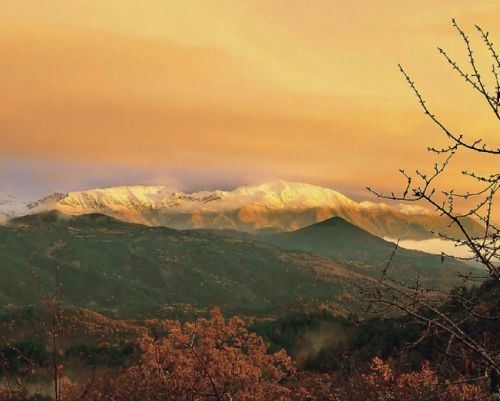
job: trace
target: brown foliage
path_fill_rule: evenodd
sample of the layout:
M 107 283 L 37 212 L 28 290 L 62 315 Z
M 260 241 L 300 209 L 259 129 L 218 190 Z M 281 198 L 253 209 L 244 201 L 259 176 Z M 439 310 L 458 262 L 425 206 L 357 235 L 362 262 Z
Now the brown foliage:
M 362 387 L 365 386 L 370 395 L 370 400 L 376 401 L 391 400 L 400 400 L 415 401 L 419 400 L 438 401 L 464 401 L 473 399 L 477 397 L 481 394 L 481 388 L 475 385 L 466 383 L 451 383 L 447 381 L 441 382 L 437 374 L 428 363 L 424 363 L 420 371 L 414 372 L 396 374 L 390 366 L 379 358 L 375 358 L 372 362 L 369 374 L 362 375 Z
M 474 399 L 483 394 L 485 389 L 470 383 L 452 383 L 441 380 L 429 364 L 424 364 L 420 371 L 399 373 L 378 358 L 374 359 L 367 373 L 358 372 L 346 378 L 333 374 L 320 374 L 298 371 L 290 357 L 283 351 L 270 354 L 268 346 L 262 338 L 247 331 L 242 320 L 235 318 L 225 320 L 218 310 L 213 310 L 209 318 L 200 318 L 193 323 L 180 324 L 176 321 L 162 321 L 167 336 L 160 339 L 146 335 L 139 341 L 140 359 L 117 372 L 106 371 L 94 373 L 73 383 L 66 378 L 61 378 L 62 401 L 193 401 L 197 400 L 242 401 L 387 401 L 391 400 L 420 401 L 464 401 Z M 0 390 L 0 401 L 33 401 L 41 399 L 34 396 L 28 397 L 21 387 L 12 390 Z
M 441 380 L 437 374 L 428 363 L 424 363 L 419 371 L 402 373 L 394 370 L 388 363 L 384 363 L 380 358 L 374 358 L 367 373 L 357 373 L 347 378 L 339 379 L 327 374 L 323 375 L 309 374 L 301 378 L 300 385 L 303 393 L 308 394 L 308 400 L 318 401 L 322 400 L 341 401 L 404 401 L 468 401 L 484 397 L 485 388 L 474 384 L 458 382 L 454 383 Z
M 95 401 L 101 400 L 130 401 L 206 400 L 271 401 L 341 401 L 425 400 L 434 401 L 463 401 L 475 398 L 481 394 L 481 387 L 466 383 L 452 383 L 441 380 L 429 364 L 424 364 L 419 372 L 398 373 L 379 358 L 374 358 L 367 374 L 357 373 L 346 379 L 329 374 L 299 373 L 285 352 L 269 353 L 268 346 L 262 338 L 247 331 L 242 321 L 236 318 L 225 320 L 218 310 L 214 310 L 209 319 L 201 318 L 192 323 L 169 322 L 169 334 L 161 340 L 145 335 L 139 344 L 142 355 L 138 362 L 115 375 L 100 375 L 75 384 L 65 383 L 64 400 Z
M 220 400 L 265 401 L 290 399 L 291 392 L 283 383 L 296 372 L 293 362 L 284 351 L 272 354 L 268 353 L 268 345 L 257 335 L 248 333 L 242 321 L 236 318 L 226 321 L 218 310 L 214 310 L 209 319 L 202 318 L 193 323 L 171 323 L 169 334 L 163 339 L 156 339 L 145 335 L 140 342 L 141 358 L 139 363 L 124 370 L 114 377 L 107 378 L 99 377 L 94 380 L 67 387 L 66 399 L 77 399 L 83 401 L 106 400 L 200 400 L 205 399 Z

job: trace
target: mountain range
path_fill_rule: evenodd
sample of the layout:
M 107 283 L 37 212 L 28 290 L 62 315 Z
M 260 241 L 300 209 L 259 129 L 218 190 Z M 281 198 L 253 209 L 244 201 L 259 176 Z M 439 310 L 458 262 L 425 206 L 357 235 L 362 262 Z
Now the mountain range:
M 27 209 L 16 214 L 36 213 L 51 210 L 56 210 L 69 215 L 77 215 L 95 213 L 105 214 L 120 220 L 152 226 L 164 226 L 176 229 L 226 229 L 254 233 L 292 231 L 337 216 L 342 218 L 376 236 L 405 239 L 425 239 L 434 238 L 433 232 L 440 232 L 455 236 L 460 235 L 455 227 L 449 227 L 446 219 L 420 207 L 410 207 L 402 205 L 393 207 L 383 203 L 366 202 L 357 202 L 332 189 L 308 184 L 275 180 L 258 185 L 239 187 L 231 191 L 205 191 L 186 193 L 163 186 L 126 186 L 53 194 L 28 205 Z M 462 221 L 472 234 L 481 232 L 481 225 L 469 218 Z

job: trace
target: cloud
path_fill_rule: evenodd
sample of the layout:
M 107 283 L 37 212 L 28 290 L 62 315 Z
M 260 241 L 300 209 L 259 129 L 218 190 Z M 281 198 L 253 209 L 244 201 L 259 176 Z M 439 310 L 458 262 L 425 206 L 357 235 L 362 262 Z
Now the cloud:
M 451 28 L 447 34 L 430 29 L 427 36 L 414 27 L 426 27 L 438 20 L 447 20 L 451 1 L 438 5 L 427 0 L 410 4 L 398 1 L 351 3 L 321 0 L 312 7 L 305 2 L 217 0 L 209 3 L 199 0 L 137 2 L 122 0 L 119 6 L 96 0 L 82 2 L 21 0 L 4 4 L 0 18 L 0 88 L 0 158 L 17 161 L 13 169 L 3 164 L 3 174 L 11 174 L 7 184 L 25 192 L 34 187 L 72 186 L 64 166 L 75 165 L 88 174 L 88 179 L 75 168 L 69 168 L 79 186 L 98 186 L 138 180 L 167 180 L 171 170 L 180 171 L 183 185 L 227 186 L 257 177 L 279 177 L 321 184 L 365 196 L 359 189 L 368 185 L 383 190 L 394 189 L 398 168 L 432 165 L 432 156 L 425 153 L 426 146 L 445 142 L 433 126 L 426 121 L 395 66 L 398 60 L 407 64 L 441 116 L 462 132 L 484 132 L 485 140 L 495 138 L 496 132 L 474 102 L 465 102 L 462 86 L 436 54 L 435 65 L 429 61 L 436 45 L 442 42 L 455 54 L 463 51 Z M 490 3 L 486 6 L 471 2 L 453 2 L 454 12 L 487 21 L 500 12 Z M 464 180 L 456 173 L 445 183 L 460 187 Z M 479 168 L 495 168 L 493 161 L 481 161 Z M 19 163 L 26 163 L 25 173 L 20 173 Z M 215 174 L 212 179 L 205 171 Z
M 440 254 L 443 252 L 449 255 L 459 257 L 471 257 L 471 251 L 465 246 L 456 246 L 456 243 L 452 241 L 439 238 L 434 239 L 422 240 L 400 240 L 398 245 L 404 248 L 417 250 L 433 254 Z M 384 238 L 387 240 L 393 242 L 397 242 L 397 240 L 389 238 Z

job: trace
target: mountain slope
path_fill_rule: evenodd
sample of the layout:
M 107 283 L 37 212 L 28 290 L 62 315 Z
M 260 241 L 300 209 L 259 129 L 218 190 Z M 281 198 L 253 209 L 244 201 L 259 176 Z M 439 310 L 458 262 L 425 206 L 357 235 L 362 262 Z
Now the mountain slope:
M 225 237 L 201 231 L 179 231 L 163 227 L 152 227 L 122 222 L 105 215 L 93 214 L 78 216 L 63 215 L 58 212 L 46 212 L 14 219 L 6 226 L 0 226 L 0 305 L 15 304 L 19 305 L 36 304 L 40 299 L 40 289 L 35 286 L 28 257 L 32 260 L 43 291 L 48 292 L 54 288 L 54 266 L 60 266 L 65 305 L 126 314 L 132 314 L 163 305 L 186 303 L 201 307 L 218 306 L 227 310 L 257 312 L 285 308 L 299 300 L 310 301 L 316 300 L 333 302 L 342 313 L 359 305 L 355 284 L 361 284 L 366 276 L 378 277 L 384 265 L 370 262 L 346 263 L 299 251 L 283 250 L 273 245 L 246 239 Z M 395 266 L 393 272 L 399 280 L 413 281 L 418 269 L 423 285 L 438 285 L 448 287 L 455 284 L 449 273 L 453 267 L 446 263 L 438 268 L 416 269 L 412 264 Z
M 339 261 L 361 263 L 371 263 L 381 266 L 386 264 L 395 248 L 395 244 L 381 239 L 339 217 L 334 217 L 329 219 L 292 232 L 261 236 L 262 240 L 280 247 L 284 249 L 305 251 L 335 259 Z M 421 274 L 429 270 L 442 271 L 455 267 L 464 271 L 467 269 L 465 265 L 452 259 L 446 258 L 442 263 L 439 256 L 417 251 L 399 248 L 394 257 L 393 262 L 394 266 L 406 267 Z
M 39 291 L 34 284 L 31 269 L 27 260 L 31 256 L 43 288 L 48 292 L 53 286 L 53 270 L 55 265 L 60 266 L 66 305 L 128 314 L 163 305 L 190 303 L 196 306 L 219 306 L 229 310 L 263 311 L 286 306 L 300 299 L 337 300 L 346 293 L 353 294 L 347 281 L 358 274 L 333 261 L 299 252 L 287 252 L 270 245 L 198 232 L 184 232 L 161 227 L 151 227 L 121 222 L 107 216 L 94 214 L 76 217 L 64 216 L 54 211 L 15 219 L 8 226 L 0 228 L 0 305 L 13 304 L 23 305 L 36 303 L 40 299 Z
M 291 231 L 337 215 L 377 236 L 406 239 L 420 239 L 432 237 L 431 231 L 438 231 L 457 236 L 456 228 L 448 226 L 446 219 L 422 210 L 397 209 L 381 203 L 356 202 L 334 190 L 313 185 L 276 180 L 259 185 L 240 187 L 232 191 L 204 191 L 187 194 L 162 186 L 149 186 L 117 187 L 59 194 L 54 194 L 30 205 L 32 212 L 55 210 L 72 215 L 95 213 L 107 214 L 121 220 L 154 226 L 165 226 L 178 229 L 200 228 L 237 230 L 249 232 L 270 231 Z M 470 218 L 463 221 L 473 234 L 480 231 L 480 225 Z

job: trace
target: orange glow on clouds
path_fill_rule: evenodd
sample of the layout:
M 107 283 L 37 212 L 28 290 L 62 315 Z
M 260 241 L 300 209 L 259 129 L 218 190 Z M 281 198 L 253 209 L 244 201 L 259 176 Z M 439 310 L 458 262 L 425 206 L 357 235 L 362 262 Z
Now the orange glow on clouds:
M 500 18 L 499 1 L 429 1 L 408 2 L 399 0 L 346 2 L 341 1 L 227 0 L 122 1 L 6 0 L 0 15 L 0 89 L 0 157 L 37 158 L 84 163 L 111 163 L 133 166 L 171 165 L 176 166 L 225 168 L 246 173 L 258 168 L 273 175 L 330 185 L 391 187 L 398 167 L 423 166 L 432 159 L 425 153 L 426 144 L 445 144 L 439 132 L 425 119 L 395 66 L 401 61 L 411 73 L 433 107 L 452 127 L 493 141 L 494 122 L 475 96 L 450 70 L 434 49 L 440 44 L 463 61 L 463 49 L 449 21 L 454 16 L 472 35 L 475 22 L 493 31 Z M 495 41 L 500 44 L 500 30 L 492 32 Z M 479 168 L 494 166 L 487 158 Z M 459 175 L 453 175 L 454 185 L 460 186 Z

